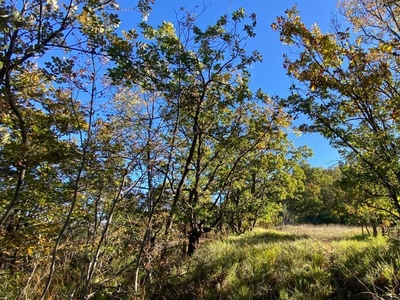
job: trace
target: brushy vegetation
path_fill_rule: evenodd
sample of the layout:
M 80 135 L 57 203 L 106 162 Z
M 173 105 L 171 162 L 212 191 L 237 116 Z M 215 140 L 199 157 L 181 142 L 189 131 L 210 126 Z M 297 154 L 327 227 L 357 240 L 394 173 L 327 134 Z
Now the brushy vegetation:
M 373 238 L 361 236 L 361 228 L 294 226 L 276 230 L 257 229 L 250 233 L 212 242 L 204 246 L 195 256 L 187 261 L 184 267 L 175 270 L 173 276 L 157 288 L 153 287 L 154 293 L 150 298 L 167 299 L 399 299 L 399 247 L 384 237 Z

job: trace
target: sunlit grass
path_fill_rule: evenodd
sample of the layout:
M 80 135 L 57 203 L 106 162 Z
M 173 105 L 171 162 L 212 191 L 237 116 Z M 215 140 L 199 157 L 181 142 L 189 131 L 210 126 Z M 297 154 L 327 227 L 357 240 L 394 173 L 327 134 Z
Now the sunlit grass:
M 362 235 L 362 231 L 360 227 L 354 227 L 338 225 L 298 225 L 294 226 L 289 224 L 288 226 L 280 227 L 279 230 L 285 233 L 293 234 L 297 236 L 302 235 L 312 239 L 324 241 L 329 241 L 349 238 Z
M 399 287 L 398 270 L 398 247 L 390 243 L 383 237 L 375 238 L 367 237 L 361 238 L 361 228 L 338 226 L 288 226 L 277 230 L 258 229 L 243 235 L 230 236 L 224 239 L 206 244 L 188 262 L 181 274 L 180 278 L 168 283 L 162 293 L 163 297 L 170 299 L 302 299 L 388 299 L 388 295 L 394 294 Z

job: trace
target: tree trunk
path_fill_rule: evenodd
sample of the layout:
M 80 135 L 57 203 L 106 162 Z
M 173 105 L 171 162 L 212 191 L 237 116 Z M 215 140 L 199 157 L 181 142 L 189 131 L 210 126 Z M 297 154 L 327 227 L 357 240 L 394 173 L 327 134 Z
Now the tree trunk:
M 186 241 L 185 240 L 182 246 L 182 251 L 183 255 L 186 255 L 188 252 L 188 245 Z M 187 226 L 188 226 L 187 224 L 183 224 L 182 232 L 182 236 L 185 237 L 187 236 Z
M 377 237 L 378 235 L 377 225 L 375 220 L 372 221 L 373 233 L 373 237 Z
M 368 228 L 368 226 L 369 225 L 365 224 L 365 228 L 368 235 L 369 236 L 370 236 L 370 232 Z
M 194 228 L 190 231 L 188 239 L 188 255 L 191 256 L 196 250 L 198 246 L 200 238 L 202 234 L 202 232 L 196 228 Z

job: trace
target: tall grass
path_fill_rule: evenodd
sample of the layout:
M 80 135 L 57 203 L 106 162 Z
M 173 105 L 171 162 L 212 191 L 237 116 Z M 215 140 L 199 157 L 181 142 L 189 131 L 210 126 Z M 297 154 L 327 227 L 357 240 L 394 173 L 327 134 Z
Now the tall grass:
M 398 247 L 383 237 L 369 238 L 360 236 L 361 229 L 342 227 L 308 227 L 287 227 L 279 231 L 259 229 L 247 234 L 213 242 L 200 249 L 197 254 L 186 262 L 184 267 L 176 270 L 174 275 L 153 294 L 150 298 L 169 299 L 398 299 L 400 275 Z
M 179 248 L 166 259 L 153 260 L 152 276 L 137 295 L 133 288 L 133 273 L 128 268 L 125 272 L 110 274 L 110 270 L 121 270 L 136 252 L 116 252 L 118 243 L 105 247 L 91 292 L 93 300 L 114 299 L 286 299 L 318 300 L 331 299 L 343 300 L 348 299 L 356 300 L 373 299 L 400 299 L 400 247 L 384 237 L 373 238 L 361 236 L 361 228 L 335 226 L 289 226 L 276 230 L 257 229 L 244 235 L 236 235 L 205 242 L 193 256 L 183 260 Z M 29 274 L 24 270 L 14 269 L 0 274 L 0 299 L 38 299 L 43 288 L 43 276 L 48 270 L 48 264 L 45 263 L 46 257 L 37 255 L 29 267 Z M 85 272 L 86 252 L 75 247 L 76 252 L 69 250 L 61 251 L 53 288 L 48 295 L 57 295 L 48 299 L 75 299 L 73 295 L 82 276 Z M 101 282 L 110 278 L 106 285 L 99 285 L 103 290 L 97 290 L 96 282 Z M 120 288 L 123 293 L 113 296 Z

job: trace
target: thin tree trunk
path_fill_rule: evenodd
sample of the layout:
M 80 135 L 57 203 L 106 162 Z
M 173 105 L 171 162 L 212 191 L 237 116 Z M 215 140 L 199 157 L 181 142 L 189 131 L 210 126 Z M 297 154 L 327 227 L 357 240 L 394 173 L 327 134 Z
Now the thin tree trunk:
M 80 295 L 80 299 L 85 299 L 91 281 L 93 277 L 94 272 L 95 272 L 100 255 L 100 251 L 105 241 L 112 218 L 115 208 L 116 204 L 120 198 L 121 193 L 125 180 L 126 174 L 120 184 L 117 194 L 114 198 L 103 230 L 95 252 L 89 264 L 85 280 L 84 286 Z
M 27 129 L 23 117 L 11 92 L 11 85 L 10 81 L 11 71 L 9 70 L 5 76 L 5 84 L 6 96 L 13 112 L 18 120 L 18 124 L 21 136 L 21 150 L 25 152 L 28 148 L 28 144 Z M 0 229 L 3 228 L 6 222 L 17 205 L 19 204 L 20 194 L 24 181 L 26 170 L 26 165 L 25 158 L 21 157 L 17 163 L 18 173 L 18 178 L 13 197 L 7 207 L 5 212 L 0 219 Z
M 175 146 L 176 133 L 178 129 L 179 119 L 179 107 L 177 113 L 177 118 L 175 123 L 173 129 L 172 139 L 169 151 L 166 169 L 159 195 L 153 202 L 153 192 L 151 159 L 151 155 L 150 142 L 152 140 L 151 129 L 153 125 L 154 111 L 154 106 L 152 106 L 151 115 L 148 133 L 147 153 L 147 171 L 148 189 L 149 187 L 147 198 L 148 196 L 148 216 L 145 233 L 142 240 L 140 247 L 139 252 L 136 259 L 135 268 L 134 289 L 136 293 L 139 291 L 139 274 L 140 266 L 145 246 L 149 241 L 155 244 L 155 237 L 152 237 L 152 231 L 153 217 L 155 212 L 155 208 L 162 199 L 164 195 L 166 187 L 167 182 L 167 178 L 171 165 L 173 154 L 173 150 Z
M 367 225 L 365 223 L 365 228 L 368 235 L 369 236 L 370 236 L 370 232 Z
M 56 257 L 58 248 L 65 233 L 69 224 L 78 199 L 80 181 L 85 167 L 86 166 L 88 150 L 92 139 L 92 125 L 94 114 L 94 103 L 96 96 L 97 91 L 96 86 L 96 72 L 93 71 L 91 86 L 91 90 L 89 112 L 88 128 L 86 134 L 87 134 L 86 141 L 84 141 L 83 133 L 80 131 L 80 138 L 82 146 L 82 155 L 81 160 L 74 184 L 73 194 L 71 202 L 71 205 L 63 225 L 56 240 L 56 242 L 52 252 L 52 258 L 50 270 L 45 286 L 40 299 L 42 300 L 46 299 L 46 296 L 49 290 L 53 277 L 55 271 Z M 92 64 L 94 67 L 94 55 L 92 52 Z

